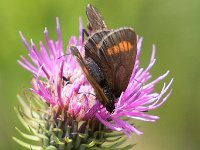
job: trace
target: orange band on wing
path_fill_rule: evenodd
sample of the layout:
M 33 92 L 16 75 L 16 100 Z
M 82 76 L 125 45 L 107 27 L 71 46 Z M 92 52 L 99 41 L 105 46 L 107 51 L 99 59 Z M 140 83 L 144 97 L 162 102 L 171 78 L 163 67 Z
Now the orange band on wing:
M 119 54 L 117 53 L 129 51 L 133 48 L 133 46 L 130 42 L 126 41 L 123 41 L 119 43 L 119 44 L 112 47 L 107 50 L 108 55 Z

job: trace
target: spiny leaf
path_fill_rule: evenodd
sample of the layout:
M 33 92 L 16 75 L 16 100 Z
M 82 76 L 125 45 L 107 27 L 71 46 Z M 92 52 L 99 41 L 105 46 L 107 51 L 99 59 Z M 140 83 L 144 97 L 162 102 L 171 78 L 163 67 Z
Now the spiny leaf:
M 105 133 L 104 137 L 107 137 L 105 138 L 109 137 L 113 137 L 122 136 L 123 134 L 124 133 L 116 132 L 112 132 L 110 133 Z
M 96 144 L 103 144 L 105 141 L 105 139 L 92 139 L 93 142 L 94 140 Z
M 68 138 L 70 137 L 65 137 L 64 140 L 68 143 L 72 142 L 72 139 Z
M 56 143 L 57 144 L 62 145 L 66 143 L 59 141 L 61 140 L 57 139 L 59 138 L 54 135 L 53 136 L 54 140 Z
M 37 132 L 38 131 L 34 129 L 29 126 L 28 125 L 28 130 L 31 134 L 35 135 L 33 134 Z
M 121 139 L 121 137 L 118 137 L 114 138 L 108 138 L 104 139 L 106 143 L 107 142 L 115 142 Z
M 89 148 L 94 147 L 92 146 L 96 145 L 96 141 L 94 140 L 88 144 L 82 144 Z
M 30 109 L 30 108 L 24 100 L 20 95 L 17 95 L 17 97 L 21 105 L 26 112 L 31 110 Z
M 48 137 L 42 134 L 34 133 L 34 135 L 42 139 L 49 140 Z
M 21 131 L 16 127 L 15 128 L 24 138 L 35 141 L 40 141 L 41 139 L 39 137 L 27 134 L 26 134 Z
M 27 125 L 32 127 L 33 128 L 37 128 L 38 125 L 37 124 L 34 120 L 31 120 L 33 119 L 29 117 L 20 109 L 22 108 L 18 107 L 17 111 L 21 117 L 24 122 L 26 122 Z
M 39 130 L 40 128 L 43 132 L 48 133 L 49 132 L 45 127 L 40 124 L 39 125 Z
M 91 150 L 129 150 L 135 145 L 127 145 L 129 146 L 125 146 L 120 148 L 116 148 L 108 147 L 104 146 L 91 148 Z
M 28 149 L 37 150 L 41 150 L 44 149 L 40 146 L 38 146 L 32 145 L 22 141 L 15 137 L 13 137 L 13 140 L 22 146 Z
M 43 119 L 41 117 L 41 115 L 38 108 L 37 110 L 34 105 L 31 103 L 30 104 L 30 113 L 32 118 L 35 118 L 39 120 Z
M 31 134 L 36 136 L 41 139 L 49 140 L 48 137 L 43 134 L 40 134 L 36 131 L 38 130 L 33 129 L 30 127 L 29 126 L 29 131 Z
M 46 150 L 57 150 L 57 148 L 53 146 L 49 146 L 44 149 Z
M 20 121 L 24 127 L 28 130 L 29 130 L 29 125 L 20 114 L 18 111 L 18 110 L 15 106 L 14 109 L 17 114 L 17 116 Z
M 58 132 L 63 133 L 63 131 L 61 129 L 57 128 L 53 128 L 52 132 L 53 131 L 54 132 Z
M 41 123 L 39 124 L 46 123 L 45 121 L 40 119 L 34 118 L 31 116 L 27 115 L 27 111 L 26 113 L 24 112 L 19 108 L 18 110 L 20 114 L 22 117 L 30 122 L 34 122 L 34 124 L 37 123 Z
M 113 144 L 112 143 L 110 147 L 113 148 L 117 148 L 117 146 L 119 146 L 125 142 L 126 141 L 126 137 L 123 137 L 121 138 Z
M 120 148 L 115 148 L 115 150 L 127 150 L 132 149 L 133 146 L 134 148 L 135 144 L 131 144 Z
M 47 111 L 48 109 L 48 107 L 41 108 L 39 105 L 38 107 L 33 103 L 31 103 L 31 110 L 35 112 L 36 113 L 41 115 L 42 114 L 47 114 L 48 116 L 49 112 Z
M 86 138 L 88 136 L 85 134 L 80 133 L 78 134 L 80 138 Z

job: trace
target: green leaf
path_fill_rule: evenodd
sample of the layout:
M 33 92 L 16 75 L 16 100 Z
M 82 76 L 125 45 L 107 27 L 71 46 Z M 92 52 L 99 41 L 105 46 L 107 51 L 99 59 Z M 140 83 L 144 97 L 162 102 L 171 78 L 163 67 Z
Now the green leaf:
M 113 132 L 109 133 L 105 133 L 104 137 L 107 137 L 105 138 L 110 137 L 115 137 L 125 135 L 123 133 L 119 132 Z
M 23 109 L 27 112 L 28 111 L 29 113 L 30 109 L 30 108 L 24 100 L 20 95 L 17 95 L 17 97 Z
M 131 144 L 133 145 L 129 145 L 119 148 L 115 148 L 115 150 L 125 150 L 132 149 L 133 146 L 134 148 L 135 144 Z
M 88 144 L 82 144 L 89 148 L 94 147 L 92 146 L 96 145 L 96 141 L 94 140 Z
M 80 133 L 78 134 L 80 138 L 86 138 L 88 136 L 85 134 Z
M 53 146 L 49 146 L 44 149 L 46 150 L 57 150 L 57 148 Z
M 64 143 L 59 140 L 58 137 L 57 138 L 54 134 L 53 136 L 54 140 L 56 143 L 56 144 L 63 145 Z
M 106 138 L 104 139 L 106 143 L 107 142 L 112 142 L 112 143 L 117 141 L 121 139 L 121 137 L 112 138 L 114 137 L 110 138 Z
M 21 131 L 16 127 L 15 128 L 22 136 L 23 137 L 30 140 L 35 141 L 41 141 L 41 139 L 39 137 L 27 134 L 26 134 Z
M 15 137 L 13 137 L 13 140 L 22 146 L 28 149 L 37 150 L 41 150 L 44 149 L 40 146 L 38 146 L 32 145 L 22 141 Z
M 42 134 L 35 134 L 35 136 L 40 137 L 38 138 L 49 140 L 48 137 Z
M 17 114 L 17 116 L 20 121 L 24 127 L 28 130 L 29 130 L 29 125 L 24 119 L 21 115 L 16 107 L 14 107 L 14 109 Z
M 63 131 L 61 129 L 57 128 L 53 128 L 53 130 L 51 131 L 56 132 L 60 132 L 58 133 L 63 134 Z
M 72 142 L 72 139 L 68 138 L 70 137 L 65 137 L 64 140 L 68 143 Z
M 129 146 L 125 146 L 120 148 L 116 148 L 108 147 L 104 146 L 91 148 L 91 150 L 128 150 L 133 149 L 131 148 L 135 145 L 127 145 Z
M 126 137 L 123 137 L 121 138 L 113 144 L 109 147 L 116 148 L 122 144 L 126 141 Z
M 43 134 L 39 134 L 36 130 L 34 130 L 31 128 L 29 128 L 30 132 L 34 135 L 42 139 L 50 140 L 49 139 L 49 138 Z

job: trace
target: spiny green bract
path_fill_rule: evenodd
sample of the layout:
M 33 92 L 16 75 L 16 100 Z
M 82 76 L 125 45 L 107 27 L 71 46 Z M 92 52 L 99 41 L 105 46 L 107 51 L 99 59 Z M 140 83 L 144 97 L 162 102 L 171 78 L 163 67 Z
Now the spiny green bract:
M 65 112 L 67 108 L 63 108 L 55 107 L 53 108 L 46 103 L 40 98 L 35 95 L 28 92 L 29 94 L 25 93 L 26 101 L 21 97 L 19 95 L 18 97 L 20 104 L 15 110 L 17 114 L 20 121 L 29 133 L 25 133 L 16 127 L 16 129 L 25 141 L 19 139 L 15 137 L 12 138 L 18 143 L 24 147 L 31 150 L 86 150 L 90 149 L 95 150 L 125 150 L 129 149 L 133 147 L 133 145 L 123 146 L 121 145 L 126 141 L 126 137 L 122 133 L 118 133 L 105 128 L 97 119 L 93 118 L 89 120 L 85 121 L 78 121 L 73 118 L 69 117 Z

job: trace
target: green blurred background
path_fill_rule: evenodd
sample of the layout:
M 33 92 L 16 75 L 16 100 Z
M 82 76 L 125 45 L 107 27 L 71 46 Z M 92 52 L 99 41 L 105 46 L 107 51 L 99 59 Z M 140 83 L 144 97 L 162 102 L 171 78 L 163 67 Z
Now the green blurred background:
M 200 45 L 200 0 L 168 0 L 164 1 L 158 0 L 108 0 L 101 0 L 91 1 L 75 0 L 71 1 L 65 0 L 36 0 L 32 1 L 22 0 L 15 1 L 9 0 L 1 0 L 0 3 L 0 101 L 0 150 L 23 150 L 12 140 L 12 136 L 18 136 L 15 126 L 23 129 L 16 116 L 13 107 L 19 104 L 15 94 L 23 94 L 23 89 L 30 87 L 29 83 L 32 75 L 18 65 L 17 60 L 21 54 L 27 57 L 27 52 L 17 32 L 21 30 L 27 39 L 33 38 L 36 43 L 44 39 L 43 33 L 44 27 L 48 27 L 49 33 L 52 38 L 56 40 L 55 23 L 55 19 L 57 15 L 60 20 L 63 42 L 66 47 L 70 35 L 78 35 L 78 17 L 82 15 L 85 25 L 86 23 L 85 8 L 88 2 L 94 4 L 100 11 L 110 28 L 117 28 L 123 26 L 128 26 L 132 27 L 136 30 L 137 34 L 144 37 L 143 48 L 141 55 L 142 65 L 145 67 L 149 61 L 152 44 L 155 43 L 157 48 L 156 55 L 157 61 L 152 72 L 154 78 L 168 70 L 172 71 L 169 76 L 164 80 L 167 82 L 174 76 L 173 91 L 171 96 L 165 104 L 157 110 L 149 112 L 152 114 L 158 115 L 162 118 L 155 123 L 139 122 L 137 124 L 144 133 L 141 137 L 135 135 L 128 141 L 136 143 L 135 150 L 200 150 L 200 65 Z M 162 84 L 156 88 L 159 90 Z

